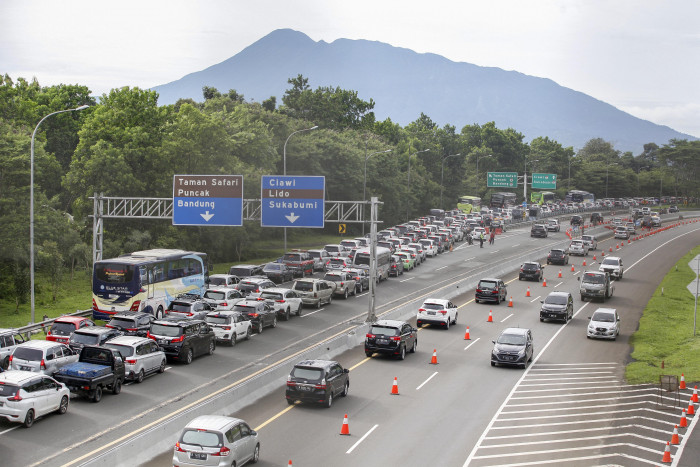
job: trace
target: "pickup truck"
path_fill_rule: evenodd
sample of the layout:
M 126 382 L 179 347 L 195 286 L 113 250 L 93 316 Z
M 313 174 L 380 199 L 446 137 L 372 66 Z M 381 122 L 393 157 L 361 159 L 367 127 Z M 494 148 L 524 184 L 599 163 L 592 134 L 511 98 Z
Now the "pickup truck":
M 314 271 L 314 260 L 307 251 L 292 251 L 284 254 L 282 261 L 287 267 L 293 271 L 294 275 L 303 277 L 307 275 L 312 275 Z
M 55 379 L 65 384 L 71 391 L 82 395 L 86 395 L 96 403 L 101 400 L 104 389 L 109 389 L 114 394 L 119 394 L 125 377 L 125 368 L 122 356 L 117 350 L 96 346 L 84 346 L 81 351 L 78 362 L 66 365 L 53 375 Z
M 614 292 L 614 286 L 611 280 L 611 276 L 608 272 L 598 271 L 585 271 L 580 278 L 580 294 L 582 302 L 585 298 L 598 299 L 604 301 L 607 299 L 611 298 Z

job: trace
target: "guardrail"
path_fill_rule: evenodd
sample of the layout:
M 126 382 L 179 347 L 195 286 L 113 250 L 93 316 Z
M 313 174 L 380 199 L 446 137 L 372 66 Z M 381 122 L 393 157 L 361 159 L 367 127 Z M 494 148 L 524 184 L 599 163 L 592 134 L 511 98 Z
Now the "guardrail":
M 55 320 L 65 316 L 90 316 L 92 313 L 92 309 L 87 310 L 78 310 L 74 313 L 66 314 L 56 318 L 47 319 L 43 321 L 31 324 L 21 327 L 15 329 L 16 334 L 22 335 L 26 340 L 30 339 L 31 335 L 36 331 L 45 330 L 52 325 Z

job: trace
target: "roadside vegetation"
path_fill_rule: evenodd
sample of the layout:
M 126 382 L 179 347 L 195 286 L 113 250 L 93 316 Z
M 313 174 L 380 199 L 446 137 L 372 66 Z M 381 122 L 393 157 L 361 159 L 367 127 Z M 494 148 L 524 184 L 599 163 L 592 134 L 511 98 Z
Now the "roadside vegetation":
M 693 333 L 694 307 L 694 296 L 688 291 L 687 286 L 696 276 L 687 263 L 700 253 L 700 246 L 697 246 L 682 258 L 665 276 L 644 310 L 638 329 L 630 340 L 633 350 L 631 356 L 634 361 L 626 366 L 626 378 L 629 383 L 659 383 L 659 375 L 684 375 L 687 383 L 700 381 L 700 330 L 694 338 Z

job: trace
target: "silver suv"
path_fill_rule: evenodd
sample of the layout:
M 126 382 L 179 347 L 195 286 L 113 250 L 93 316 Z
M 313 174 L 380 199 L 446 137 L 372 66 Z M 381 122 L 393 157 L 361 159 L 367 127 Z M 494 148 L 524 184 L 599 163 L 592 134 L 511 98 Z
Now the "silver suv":
M 0 329 L 0 369 L 8 369 L 9 365 L 9 358 L 13 351 L 16 345 L 24 342 L 24 338 L 13 329 Z
M 345 272 L 333 270 L 326 273 L 323 279 L 330 282 L 334 282 L 336 286 L 334 294 L 343 296 L 346 300 L 350 294 L 356 295 L 356 282 L 355 277 Z
M 10 368 L 14 370 L 22 370 L 45 374 L 50 376 L 66 364 L 77 362 L 79 356 L 72 351 L 67 345 L 50 341 L 45 341 L 36 340 L 23 343 L 16 346 L 10 358 Z
M 319 309 L 324 304 L 331 304 L 335 287 L 335 283 L 319 279 L 300 279 L 293 282 L 292 290 L 296 291 L 300 296 L 304 305 L 312 305 Z
M 259 459 L 260 449 L 260 443 L 257 432 L 251 429 L 249 425 L 243 420 L 226 416 L 212 415 L 204 415 L 196 418 L 186 425 L 175 444 L 172 463 L 179 466 L 198 466 L 207 465 L 225 467 L 233 465 L 239 466 L 248 462 L 257 463 Z

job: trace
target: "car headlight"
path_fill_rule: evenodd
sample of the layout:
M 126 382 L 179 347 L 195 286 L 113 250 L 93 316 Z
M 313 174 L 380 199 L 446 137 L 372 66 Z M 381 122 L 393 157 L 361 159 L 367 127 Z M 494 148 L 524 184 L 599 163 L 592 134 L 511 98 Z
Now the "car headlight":
M 518 355 L 521 356 L 523 356 L 525 354 L 526 350 L 525 349 L 521 349 L 523 350 L 518 351 Z
M 590 325 L 589 324 L 588 329 L 589 331 L 593 331 L 594 330 L 594 326 Z

